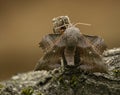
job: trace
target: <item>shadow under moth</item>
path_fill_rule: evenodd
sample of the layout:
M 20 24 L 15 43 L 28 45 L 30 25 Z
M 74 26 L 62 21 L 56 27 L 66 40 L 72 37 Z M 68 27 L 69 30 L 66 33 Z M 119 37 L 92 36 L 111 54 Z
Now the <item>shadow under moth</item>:
M 68 26 L 70 27 L 65 28 L 64 32 L 63 32 L 59 34 L 55 33 L 44 36 L 40 43 L 40 47 L 43 49 L 44 53 L 43 57 L 40 59 L 35 68 L 35 71 L 40 70 L 51 70 L 53 69 L 61 66 L 61 60 L 63 60 L 63 62 L 64 66 L 69 68 L 70 67 L 75 67 L 75 66 L 80 68 L 81 69 L 85 71 L 92 72 L 98 72 L 105 73 L 107 72 L 107 68 L 102 57 L 102 53 L 106 50 L 106 46 L 103 39 L 101 37 L 97 36 L 93 36 L 82 34 L 78 28 L 73 25 Z M 64 28 L 63 26 L 62 28 Z

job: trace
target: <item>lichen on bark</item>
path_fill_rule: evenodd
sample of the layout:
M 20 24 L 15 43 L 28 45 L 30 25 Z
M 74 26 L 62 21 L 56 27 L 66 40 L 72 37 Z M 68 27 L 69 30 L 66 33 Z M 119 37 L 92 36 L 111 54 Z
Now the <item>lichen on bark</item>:
M 48 71 L 44 70 L 38 71 L 32 71 L 14 76 L 9 80 L 1 82 L 0 83 L 0 95 L 119 95 L 120 93 L 120 48 L 115 48 L 117 49 L 112 49 L 105 51 L 103 55 L 104 57 L 105 62 L 108 66 L 108 74 L 99 73 L 95 73 L 83 72 L 85 71 L 70 68 L 65 71 L 60 67 L 53 70 Z

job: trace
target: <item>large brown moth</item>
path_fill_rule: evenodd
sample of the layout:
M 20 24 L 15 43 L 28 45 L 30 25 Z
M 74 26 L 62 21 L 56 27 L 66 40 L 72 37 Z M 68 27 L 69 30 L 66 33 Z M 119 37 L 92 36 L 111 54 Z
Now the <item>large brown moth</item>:
M 43 50 L 45 54 L 44 55 L 39 61 L 36 66 L 35 69 L 36 70 L 40 70 L 44 69 L 45 70 L 49 70 L 53 69 L 57 67 L 60 67 L 61 63 L 61 61 L 62 59 L 65 67 L 70 67 L 74 66 L 78 67 L 83 70 L 91 72 L 101 72 L 106 73 L 107 71 L 106 66 L 102 58 L 102 54 L 103 52 L 106 48 L 106 46 L 103 39 L 101 37 L 95 36 L 91 36 L 83 34 L 80 32 L 79 28 L 78 28 L 71 24 L 68 17 L 64 16 L 56 18 L 61 20 L 58 21 L 62 22 L 60 25 L 56 24 L 61 27 L 56 27 L 59 28 L 53 31 L 56 33 L 52 34 L 49 34 L 43 37 L 42 41 L 40 42 L 40 46 Z M 57 30 L 57 34 L 56 32 Z

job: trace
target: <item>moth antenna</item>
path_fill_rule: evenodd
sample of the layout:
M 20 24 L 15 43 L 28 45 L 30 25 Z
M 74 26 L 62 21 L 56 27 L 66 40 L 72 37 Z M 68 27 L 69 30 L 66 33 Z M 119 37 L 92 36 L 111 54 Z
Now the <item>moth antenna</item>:
M 91 26 L 91 24 L 85 23 L 78 23 L 74 24 L 74 26 L 78 25 L 82 25 Z

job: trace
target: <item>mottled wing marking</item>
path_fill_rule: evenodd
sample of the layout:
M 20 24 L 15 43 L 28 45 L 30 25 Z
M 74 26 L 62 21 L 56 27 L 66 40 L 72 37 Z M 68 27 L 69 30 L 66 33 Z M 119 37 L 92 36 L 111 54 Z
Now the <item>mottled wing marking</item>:
M 61 35 L 59 34 L 49 34 L 44 36 L 39 44 L 43 51 L 46 52 L 52 47 L 53 47 L 56 41 L 57 40 L 58 40 Z
M 106 66 L 105 66 L 101 55 L 106 48 L 104 44 L 104 43 L 103 39 L 97 36 L 90 36 L 79 33 L 81 34 L 77 35 L 79 39 L 78 42 L 77 47 L 80 57 L 80 68 L 87 71 L 96 72 L 106 72 Z M 64 34 L 60 35 L 53 34 L 49 34 L 44 37 L 40 43 L 40 46 L 45 52 L 44 56 L 42 57 L 38 63 L 38 64 L 35 69 L 36 70 L 46 69 L 48 70 L 53 69 L 60 66 L 60 60 L 62 56 L 64 53 L 64 51 L 66 47 L 65 36 Z
M 104 39 L 98 36 L 87 35 L 83 34 L 83 36 L 85 36 L 90 42 L 95 48 L 96 46 L 97 51 L 101 54 L 107 49 L 107 47 L 104 41 Z
M 60 63 L 64 48 L 63 42 L 65 42 L 61 40 L 62 35 L 58 35 L 54 34 L 56 35 L 48 34 L 50 35 L 46 35 L 42 40 L 40 43 L 40 47 L 43 48 L 44 52 L 45 52 L 44 56 L 38 61 L 37 65 L 36 65 L 34 70 L 40 70 L 44 69 L 45 70 L 49 70 L 53 69 L 57 67 L 60 67 Z
M 60 49 L 54 48 L 53 48 L 46 53 L 44 55 L 38 62 L 35 68 L 35 70 L 42 70 L 42 69 L 46 70 L 50 70 L 60 66 L 60 63 L 61 59 L 60 61 L 61 57 L 61 53 L 62 53 Z M 53 51 L 56 50 L 56 52 Z
M 97 50 L 97 48 L 93 45 L 95 44 L 90 43 L 92 42 L 88 40 L 90 39 L 88 39 L 83 35 L 81 34 L 79 38 L 79 42 L 78 45 L 80 53 L 80 58 L 81 62 L 79 63 L 81 63 L 80 68 L 87 71 L 96 72 L 108 72 L 106 70 L 106 66 L 104 65 L 104 61 L 103 63 L 102 57 Z
M 51 59 L 49 58 L 44 60 L 44 55 L 38 62 L 35 67 L 34 69 L 35 71 L 42 70 L 52 70 L 58 67 L 60 67 L 61 63 L 61 62 L 60 58 L 54 57 L 54 60 L 53 58 Z

